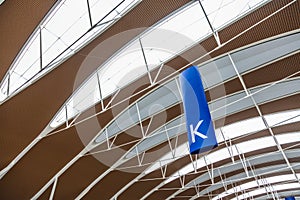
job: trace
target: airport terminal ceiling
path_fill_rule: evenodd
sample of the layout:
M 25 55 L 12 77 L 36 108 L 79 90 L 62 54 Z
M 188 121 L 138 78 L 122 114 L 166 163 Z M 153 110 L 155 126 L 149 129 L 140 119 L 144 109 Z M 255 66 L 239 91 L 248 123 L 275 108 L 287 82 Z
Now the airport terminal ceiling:
M 300 0 L 176 0 L 170 1 L 148 0 L 61 0 L 29 1 L 6 0 L 0 3 L 1 48 L 0 55 L 0 199 L 231 199 L 283 199 L 291 195 L 300 200 L 300 61 Z M 196 66 L 201 74 L 205 92 L 215 129 L 218 147 L 208 152 L 194 155 L 189 154 L 179 74 L 192 65 Z

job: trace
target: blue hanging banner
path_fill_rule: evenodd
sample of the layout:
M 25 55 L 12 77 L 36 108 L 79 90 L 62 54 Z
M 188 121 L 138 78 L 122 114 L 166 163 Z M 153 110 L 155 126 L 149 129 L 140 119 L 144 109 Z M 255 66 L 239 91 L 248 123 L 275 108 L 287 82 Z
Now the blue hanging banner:
M 285 200 L 295 200 L 295 197 L 293 196 L 288 196 L 290 197 L 285 197 Z
M 184 110 L 185 114 L 189 145 L 191 154 L 196 154 L 208 151 L 218 146 L 216 139 L 213 122 L 212 121 L 205 94 L 200 74 L 196 66 L 192 66 L 185 70 L 180 74 L 180 82 L 183 99 Z

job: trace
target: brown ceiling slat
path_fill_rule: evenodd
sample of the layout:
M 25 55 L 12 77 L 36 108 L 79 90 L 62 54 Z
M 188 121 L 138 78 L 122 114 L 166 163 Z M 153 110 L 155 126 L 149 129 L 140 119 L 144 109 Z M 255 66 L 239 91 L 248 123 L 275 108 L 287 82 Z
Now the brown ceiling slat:
M 300 107 L 300 103 L 299 102 L 300 98 L 300 94 L 297 94 L 284 98 L 279 99 L 266 104 L 260 105 L 259 106 L 260 109 L 263 114 L 267 114 L 279 112 L 283 111 L 288 110 L 296 109 Z
M 148 200 L 161 199 L 165 199 L 167 198 L 177 190 L 157 190 L 146 198 Z
M 266 38 L 270 37 L 275 34 L 276 35 L 280 33 L 285 32 L 299 28 L 298 23 L 297 17 L 300 14 L 295 12 L 297 8 L 297 3 L 294 3 L 293 5 L 276 14 L 271 18 L 266 20 L 259 25 L 250 30 L 249 31 L 253 37 L 249 38 L 244 34 L 238 38 L 239 42 L 235 43 L 242 47 L 245 43 L 244 39 L 248 40 L 257 41 L 263 39 L 261 38 Z M 234 23 L 230 25 L 231 29 L 224 29 L 219 32 L 219 36 L 222 43 L 228 41 L 243 31 L 272 14 L 276 11 L 292 1 L 293 0 L 285 0 L 281 1 L 273 1 L 268 3 L 260 8 L 256 11 L 251 13 L 243 18 L 243 20 L 239 20 Z M 289 23 L 283 23 L 285 18 L 289 19 Z M 275 27 L 273 24 L 275 21 L 278 23 Z M 292 19 L 296 19 L 297 20 L 290 21 Z
M 207 101 L 209 101 L 214 100 L 239 91 L 242 91 L 243 89 L 242 85 L 239 79 L 237 78 L 235 78 L 231 80 L 226 82 L 225 83 L 209 89 L 206 93 Z
M 230 124 L 235 122 L 244 120 L 249 118 L 253 118 L 254 117 L 259 116 L 259 114 L 256 109 L 256 108 L 252 107 L 254 108 L 249 108 L 243 111 L 242 110 L 243 114 L 242 114 L 239 112 L 225 117 L 221 119 L 219 119 L 214 122 L 215 126 L 215 128 L 219 128 L 227 124 Z
M 237 142 L 241 142 L 246 140 L 250 138 L 254 139 L 256 136 L 257 135 L 253 135 L 248 138 L 244 138 L 238 140 L 240 141 Z M 179 113 L 178 110 L 177 112 L 175 112 L 176 114 L 172 117 L 176 117 Z M 267 134 L 268 136 L 268 133 L 264 133 L 266 134 L 261 135 L 263 134 L 259 134 L 260 136 L 261 137 Z M 168 174 L 170 173 L 170 169 L 172 168 L 168 167 Z M 241 112 L 243 113 L 240 113 L 240 116 L 243 116 L 245 113 Z M 75 172 L 72 174 L 77 174 L 81 172 L 79 171 L 75 173 Z M 137 160 L 136 158 L 135 163 L 137 166 Z M 161 176 L 160 172 L 159 174 L 158 172 L 159 176 L 160 178 Z M 247 115 L 249 118 L 249 114 L 248 116 L 246 112 L 246 117 Z M 188 162 L 190 162 L 188 158 L 187 161 Z M 179 168 L 180 167 L 175 168 L 178 170 Z M 237 117 L 240 119 L 241 119 L 241 117 Z M 70 184 L 73 182 L 69 182 Z M 170 117 L 169 121 L 171 119 Z M 176 183 L 179 184 L 179 183 L 180 182 Z M 129 179 L 128 182 L 130 181 Z M 265 130 L 264 132 L 266 132 Z M 83 170 L 82 168 L 81 170 Z M 66 184 L 65 186 L 67 186 Z M 178 186 L 177 184 L 176 186 Z
M 136 169 L 131 171 L 132 172 L 120 171 L 112 171 L 101 180 L 82 198 L 85 199 L 95 199 L 99 198 L 104 199 L 109 199 L 123 187 L 128 183 L 128 180 L 131 180 L 140 174 L 138 173 L 134 173 L 134 171 L 138 172 L 142 171 L 147 167 L 142 167 L 138 168 L 138 166 Z
M 81 158 L 79 158 L 81 159 L 69 168 L 58 180 L 54 197 L 54 199 L 75 199 L 84 188 L 89 185 L 91 181 L 95 179 L 103 172 L 109 168 L 109 167 L 102 163 L 94 157 L 92 156 L 85 156 Z
M 29 199 L 37 192 L 41 189 L 43 185 L 47 183 L 58 171 L 66 165 L 68 161 L 69 161 L 83 149 L 83 145 L 81 141 L 77 135 L 69 128 L 65 133 L 61 134 L 53 135 L 43 139 L 24 156 L 0 181 L 0 195 L 1 199 Z M 13 191 L 19 191 L 17 192 L 11 192 Z
M 3 2 L 0 7 L 0 25 L 1 29 L 0 42 L 1 46 L 6 48 L 0 48 L 0 80 L 2 80 L 16 56 L 31 34 L 34 30 L 51 8 L 55 4 L 56 0 L 48 0 L 40 1 L 30 0 L 24 1 L 12 0 Z
M 300 71 L 300 66 L 299 62 L 300 58 L 300 53 L 296 54 L 288 57 L 276 62 L 257 70 L 251 72 L 243 76 L 243 79 L 247 87 L 248 88 L 273 82 L 283 79 L 295 73 Z M 265 74 L 262 77 L 261 74 Z M 299 73 L 298 76 L 300 75 Z
M 37 199 L 39 200 L 49 200 L 53 186 L 53 182 L 48 189 Z
M 274 134 L 278 134 L 288 132 L 296 132 L 300 130 L 300 122 L 293 122 L 295 123 L 291 123 L 288 125 L 282 125 L 274 127 L 272 129 L 274 133 Z
M 149 180 L 146 182 L 137 182 L 135 183 L 135 187 L 130 187 L 124 192 L 119 196 L 118 195 L 118 199 L 122 200 L 135 199 L 140 199 L 146 194 L 145 191 L 149 191 L 153 188 L 160 183 L 160 180 Z

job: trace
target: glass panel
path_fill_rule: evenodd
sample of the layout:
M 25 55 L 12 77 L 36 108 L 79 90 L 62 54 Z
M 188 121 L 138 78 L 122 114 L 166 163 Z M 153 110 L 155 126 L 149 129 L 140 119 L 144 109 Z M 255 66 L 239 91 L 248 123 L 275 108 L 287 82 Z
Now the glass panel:
M 141 118 L 143 119 L 152 115 L 153 115 L 158 112 L 166 110 L 170 106 L 175 104 L 181 100 L 181 98 L 177 88 L 176 82 L 172 81 L 162 86 L 148 95 L 138 102 L 138 104 L 140 111 Z
M 108 12 L 109 12 L 121 2 L 121 0 L 106 1 L 98 0 L 89 0 L 90 7 L 92 19 L 93 25 L 95 24 L 106 16 Z M 115 10 L 109 18 L 105 18 L 103 22 L 111 19 L 118 14 Z
M 110 137 L 121 131 L 121 132 L 126 130 L 126 129 L 139 122 L 139 118 L 137 112 L 136 106 L 134 103 L 134 105 L 129 108 L 129 109 L 124 112 L 118 117 L 116 118 L 115 123 L 116 124 L 118 128 L 117 131 L 111 131 L 110 127 L 108 128 L 108 132 Z
M 249 176 L 258 176 L 262 174 L 273 173 L 271 172 L 278 171 L 287 171 L 286 166 L 286 164 L 282 164 L 278 165 L 271 165 L 266 167 L 255 169 L 254 175 L 250 169 L 249 171 Z M 230 163 L 230 165 L 224 166 L 222 166 L 214 170 L 214 177 L 217 177 L 221 175 L 219 174 L 224 174 L 232 172 L 236 172 L 238 170 L 243 170 L 244 168 L 240 161 L 235 163 Z M 234 182 L 247 178 L 247 174 L 243 172 L 242 172 L 229 177 L 226 177 L 226 182 L 223 183 L 228 186 L 229 185 Z M 209 174 L 205 173 L 198 178 L 192 182 L 188 183 L 186 187 L 192 187 L 205 181 L 210 180 Z M 211 185 L 204 190 L 200 191 L 200 195 L 206 194 L 210 191 L 216 190 L 224 187 L 222 181 L 218 181 L 220 182 L 213 184 L 215 185 Z M 272 161 L 283 159 L 282 157 L 279 159 L 275 159 Z M 262 161 L 264 162 L 260 162 L 260 164 L 265 163 L 267 162 Z M 228 195 L 230 194 L 229 192 Z
M 67 0 L 66 0 L 57 11 L 44 25 L 44 27 L 54 35 L 60 37 L 67 33 L 68 32 L 72 32 L 76 35 L 77 33 L 73 32 L 72 27 L 76 26 L 76 25 L 80 19 L 84 18 L 86 19 L 86 23 L 89 24 L 89 21 L 87 17 L 88 15 L 87 5 L 86 1 L 82 0 L 77 1 Z M 82 29 L 84 30 L 77 30 L 82 33 L 85 32 L 87 27 L 83 26 Z M 76 36 L 74 36 L 70 35 L 70 39 L 72 40 L 76 39 Z M 83 25 L 85 24 L 80 24 Z
M 40 43 L 39 37 L 39 33 L 35 34 L 28 44 L 28 45 L 24 51 L 23 51 L 18 60 L 15 64 L 16 67 L 14 69 L 11 74 L 10 81 L 10 86 L 9 91 L 11 95 L 16 89 L 17 89 L 24 84 L 24 83 L 38 72 L 40 71 L 40 51 L 39 47 Z
M 300 132 L 293 132 L 295 133 L 280 134 L 275 136 L 280 144 L 285 144 L 295 142 L 299 142 L 300 140 Z
M 156 47 L 150 48 L 152 47 L 146 47 L 143 45 L 144 50 L 146 59 L 149 69 L 150 70 L 154 69 L 160 65 L 166 60 L 175 54 L 171 53 L 173 52 L 168 52 L 167 50 L 155 48 Z
M 175 82 L 171 82 L 161 87 L 152 93 L 142 99 L 138 104 L 140 115 L 142 120 L 149 117 L 155 113 L 163 111 L 170 106 L 179 101 L 178 99 L 180 98 L 177 90 L 174 90 L 177 86 Z M 136 105 L 134 104 L 127 110 L 117 117 L 113 123 L 109 125 L 108 130 L 109 136 L 112 136 L 121 131 L 125 130 L 131 126 L 139 122 L 138 113 L 137 115 Z M 104 141 L 103 136 L 99 135 L 103 139 L 96 139 L 96 141 Z
M 216 120 L 221 118 L 227 115 L 230 115 L 254 106 L 253 102 L 250 97 L 246 97 L 246 95 L 243 91 L 242 93 L 231 95 L 233 96 L 225 99 L 226 103 L 225 104 L 221 102 L 221 105 L 225 105 L 219 108 L 214 105 L 208 107 L 212 107 L 215 109 L 211 109 L 211 114 L 213 119 Z M 242 98 L 235 100 L 238 97 L 242 97 Z
M 286 111 L 287 112 L 282 112 L 266 115 L 264 116 L 267 122 L 270 127 L 282 125 L 289 123 L 291 123 L 295 122 L 300 121 L 300 109 L 296 109 L 298 110 Z
M 76 96 L 75 95 L 73 99 L 72 97 L 73 108 L 74 108 L 78 110 L 83 110 L 93 105 L 100 100 L 99 89 L 99 88 L 96 75 L 95 77 L 94 75 L 84 86 L 84 87 L 79 90 Z
M 17 89 L 28 80 L 26 79 L 21 75 L 17 74 L 16 72 L 12 72 L 10 76 L 10 85 L 9 90 L 10 94 Z
M 257 132 L 266 129 L 266 125 L 265 127 L 263 120 L 262 121 L 261 117 L 256 117 L 254 118 L 253 118 L 245 120 L 228 125 L 227 125 L 222 128 L 221 128 L 225 138 L 227 139 L 232 138 L 234 138 L 242 135 L 246 135 L 250 133 Z
M 144 59 L 143 58 L 141 49 L 139 44 L 137 41 L 133 43 L 111 61 L 101 68 L 99 72 L 99 76 L 101 84 L 101 88 L 103 96 L 103 98 L 111 94 L 115 90 L 111 90 L 112 85 L 114 89 L 123 87 L 137 78 L 141 76 L 147 72 Z
M 207 22 L 203 13 L 198 3 L 196 2 L 165 20 L 161 23 L 156 26 L 150 31 L 143 36 L 141 40 L 143 45 L 147 50 L 146 57 L 149 62 L 154 64 L 158 64 L 162 61 L 165 61 L 171 57 L 177 55 L 179 51 L 190 46 L 196 42 L 212 33 Z M 156 61 L 154 57 L 155 52 L 158 52 L 155 54 L 160 54 Z M 181 41 L 179 42 L 173 42 L 175 41 Z M 163 52 L 163 55 L 160 53 Z
M 228 56 L 224 56 L 224 57 L 218 59 L 210 62 L 199 67 L 199 70 L 203 79 L 204 87 L 206 88 L 210 88 L 213 86 L 223 82 L 224 81 L 234 76 L 236 76 L 236 73 L 234 69 Z
M 300 45 L 300 33 L 296 33 L 298 34 L 294 34 L 279 38 L 278 39 L 263 43 L 259 45 L 248 48 L 244 50 L 233 53 L 231 56 L 234 61 L 237 68 L 240 73 L 243 73 L 256 67 L 264 64 L 265 63 L 269 62 L 287 54 L 295 51 L 299 49 Z
M 265 102 L 271 99 L 274 99 L 285 96 L 298 93 L 300 90 L 300 86 L 299 88 L 300 83 L 300 79 L 293 79 L 295 80 L 290 80 L 282 82 L 276 84 L 271 86 L 261 87 L 249 90 L 252 92 L 250 93 L 255 93 L 253 96 L 255 100 L 258 104 Z
M 8 83 L 8 79 L 9 75 L 6 75 L 1 85 L 0 86 L 1 86 L 0 91 L 0 101 L 4 100 L 8 95 L 7 93 L 8 91 L 7 92 Z
M 22 75 L 24 75 L 28 69 L 37 63 L 39 66 L 40 58 L 40 33 L 34 35 L 34 36 L 28 45 L 29 45 L 24 52 L 24 53 L 16 64 L 17 66 L 14 70 L 17 74 Z M 28 75 L 28 78 L 30 78 L 34 75 Z M 37 67 L 40 68 L 40 66 Z
M 60 61 L 73 54 L 75 49 L 77 49 L 85 44 L 94 36 L 113 23 L 113 20 L 100 26 L 96 27 L 92 30 L 69 49 L 65 50 L 69 46 L 90 29 L 90 23 L 88 14 L 87 1 L 83 0 L 78 1 L 66 0 L 58 3 L 53 11 L 51 12 L 40 26 L 42 29 L 42 44 L 43 62 L 42 67 L 48 66 L 51 61 L 51 67 L 57 66 Z M 40 72 L 40 35 L 39 37 L 40 32 L 38 28 L 37 29 L 27 44 L 26 44 L 12 67 L 9 71 L 14 71 L 22 78 L 16 79 L 17 75 L 13 75 L 13 81 L 18 81 L 18 83 L 10 82 L 10 93 L 24 85 L 27 79 L 31 79 L 36 74 Z M 93 16 L 107 15 L 115 5 L 122 1 L 106 2 L 91 0 L 91 2 L 98 5 L 98 7 L 92 7 L 95 9 L 92 13 Z M 137 0 L 126 0 L 118 7 L 117 12 L 115 11 L 105 18 L 106 21 L 116 16 L 119 17 L 138 2 Z M 5 99 L 3 92 L 0 96 L 1 101 Z M 40 74 L 45 74 L 51 70 L 47 69 Z M 1 89 L 3 90 L 3 85 L 7 81 L 2 81 Z M 55 61 L 52 60 L 62 53 Z M 34 81 L 30 80 L 30 84 Z M 101 12 L 98 11 L 101 7 Z
M 135 41 L 120 53 L 112 58 L 105 66 L 101 66 L 99 73 L 100 77 L 101 90 L 103 98 L 109 96 L 119 88 L 123 87 L 133 81 L 137 78 L 147 73 L 145 63 L 142 54 L 140 45 L 138 41 Z M 163 38 L 161 34 L 163 29 L 170 30 L 177 32 L 181 29 L 178 24 L 190 17 L 193 17 L 200 7 L 199 3 L 196 2 L 176 14 L 162 23 L 158 25 L 152 30 L 142 36 L 142 41 L 145 53 L 150 70 L 159 65 L 161 61 L 174 54 L 175 53 L 170 51 L 174 42 L 168 46 L 168 40 L 172 35 L 173 32 L 167 31 L 163 32 L 166 37 L 166 41 L 163 41 Z M 299 48 L 299 45 L 293 43 L 298 41 L 300 34 L 295 34 L 280 39 L 264 43 L 241 51 L 243 54 L 232 54 L 233 57 L 237 58 L 237 62 L 243 60 L 243 65 L 248 62 L 242 55 L 248 55 L 247 60 L 252 51 L 254 57 L 253 62 L 263 63 Z M 199 67 L 203 75 L 205 88 L 213 86 L 236 75 L 227 56 L 226 56 Z M 241 110 L 254 106 L 250 98 L 245 98 L 234 104 L 227 105 L 226 103 L 231 103 L 219 100 L 211 104 L 212 116 L 214 119 L 218 119 L 227 114 L 232 114 Z M 274 51 L 274 53 L 270 52 L 266 53 L 273 56 L 262 56 L 263 60 L 255 58 L 260 54 L 254 54 L 257 52 L 256 48 Z M 199 12 L 200 17 L 195 15 L 194 18 L 198 20 L 203 19 L 203 13 Z M 163 44 L 162 49 L 156 49 L 153 47 Z M 237 94 L 240 96 L 233 96 L 233 98 L 243 98 L 243 94 Z M 251 63 L 251 69 L 259 65 L 255 63 Z M 178 50 L 183 48 L 183 46 L 173 48 Z M 268 48 L 275 45 L 279 48 Z M 217 70 L 212 70 L 213 65 Z M 263 93 L 260 95 L 268 96 Z M 82 41 L 87 40 L 84 37 Z M 231 101 L 230 97 L 227 101 Z M 91 104 L 87 106 L 88 108 Z
M 59 55 L 59 53 L 60 53 L 67 48 L 67 45 L 62 42 L 59 38 L 59 36 L 57 36 L 51 33 L 48 29 L 44 28 L 42 30 L 42 46 L 43 56 L 42 54 L 43 67 L 47 66 L 53 59 Z
M 76 1 L 66 0 L 57 11 L 51 18 L 51 19 L 44 24 L 44 28 L 42 30 L 42 34 L 43 46 L 42 44 L 43 52 L 43 66 L 47 66 L 50 62 L 62 52 L 77 39 L 82 35 L 90 28 L 87 10 L 87 6 L 86 1 Z

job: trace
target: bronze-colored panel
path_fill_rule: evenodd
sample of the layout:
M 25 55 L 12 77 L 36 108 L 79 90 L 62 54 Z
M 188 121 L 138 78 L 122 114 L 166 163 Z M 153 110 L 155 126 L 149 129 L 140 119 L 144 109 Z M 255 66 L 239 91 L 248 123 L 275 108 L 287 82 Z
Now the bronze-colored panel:
M 162 199 L 166 199 L 177 190 L 158 190 L 154 192 L 146 198 L 147 200 Z
M 260 115 L 258 113 L 256 109 L 256 108 L 253 107 L 245 110 L 241 112 L 240 112 L 227 116 L 223 119 L 216 120 L 214 123 L 216 128 L 219 128 L 227 124 L 230 124 L 235 122 L 244 120 L 250 118 L 252 118 Z
M 300 71 L 300 66 L 299 62 L 300 58 L 300 53 L 296 54 L 276 62 L 264 67 L 257 70 L 251 72 L 243 76 L 244 81 L 248 89 L 255 86 L 273 82 L 280 80 Z M 261 75 L 263 74 L 264 76 Z
M 0 48 L 0 80 L 2 80 L 7 71 L 20 50 L 36 27 L 41 21 L 54 4 L 55 4 L 56 0 L 46 0 L 42 1 L 28 0 L 24 1 L 12 0 L 3 2 L 0 7 L 0 25 L 1 29 L 0 42 L 2 48 Z
M 107 166 L 92 156 L 84 156 L 67 170 L 62 176 L 58 179 L 57 186 L 54 197 L 54 199 L 75 199 L 79 194 L 86 187 L 103 172 L 109 168 L 109 166 Z
M 300 129 L 300 122 L 293 122 L 295 123 L 291 123 L 287 125 L 282 125 L 275 127 L 272 128 L 272 129 L 274 133 L 274 134 L 278 134 L 292 132 L 298 132 Z
M 243 89 L 242 85 L 239 79 L 237 78 L 234 79 L 229 81 L 224 83 L 224 84 L 217 86 L 213 88 L 212 88 L 206 92 L 207 101 L 209 101 L 214 100 L 219 98 L 224 97 L 224 95 L 227 95 L 232 94 L 239 91 L 242 91 Z M 225 94 L 224 93 L 225 91 Z
M 49 188 L 37 199 L 41 200 L 49 200 L 53 186 L 53 184 L 51 184 Z
M 257 11 L 251 13 L 243 18 L 243 24 L 238 21 L 232 24 L 231 26 L 231 30 L 227 29 L 222 30 L 219 34 L 219 36 L 222 42 L 228 41 L 229 40 L 238 34 L 247 29 L 247 28 L 252 26 L 259 21 L 265 18 L 288 3 L 292 1 L 290 0 L 283 0 L 285 1 L 275 2 L 271 2 L 257 10 Z M 274 28 L 272 27 L 273 28 L 269 30 L 269 32 L 273 32 Z M 266 34 L 264 33 L 255 33 L 258 34 Z
M 130 187 L 117 198 L 121 200 L 136 199 L 140 199 L 149 191 L 159 184 L 162 181 L 158 180 L 147 180 L 146 182 L 142 181 L 139 181 L 135 183 L 135 187 Z
M 187 196 L 191 197 L 197 194 L 196 191 L 196 189 L 194 188 L 190 188 L 186 190 L 179 195 L 176 196 L 178 197 L 182 197 Z M 174 198 L 177 199 L 179 198 Z
M 82 150 L 84 146 L 78 136 L 70 129 L 69 129 L 62 133 L 53 135 L 45 138 L 40 141 L 0 180 L 0 199 L 27 199 L 31 198 L 34 194 L 40 190 L 44 184 L 45 184 L 62 168 L 76 155 Z
M 85 195 L 83 199 L 99 199 L 97 198 L 105 199 L 109 199 L 123 187 L 130 181 L 134 178 L 140 174 L 138 173 L 129 172 L 121 171 L 112 171 L 101 180 Z M 144 167 L 138 167 L 132 171 L 138 171 L 136 172 L 142 171 L 146 168 Z
M 294 95 L 276 100 L 269 103 L 265 104 L 259 106 L 261 111 L 263 114 L 267 114 L 279 112 L 287 110 L 290 110 L 299 108 L 300 106 L 299 99 L 300 101 L 300 94 L 296 94 Z
M 77 197 L 80 193 L 83 190 L 95 179 L 107 170 L 119 159 L 123 156 L 126 151 L 121 148 L 114 148 L 112 149 L 97 153 L 94 153 L 90 155 L 86 155 L 81 158 L 72 165 L 65 173 L 60 176 L 55 197 L 57 199 L 65 198 L 69 199 L 73 199 Z M 123 147 L 126 149 L 130 148 L 135 144 L 130 144 Z M 111 185 L 107 186 L 110 187 Z

